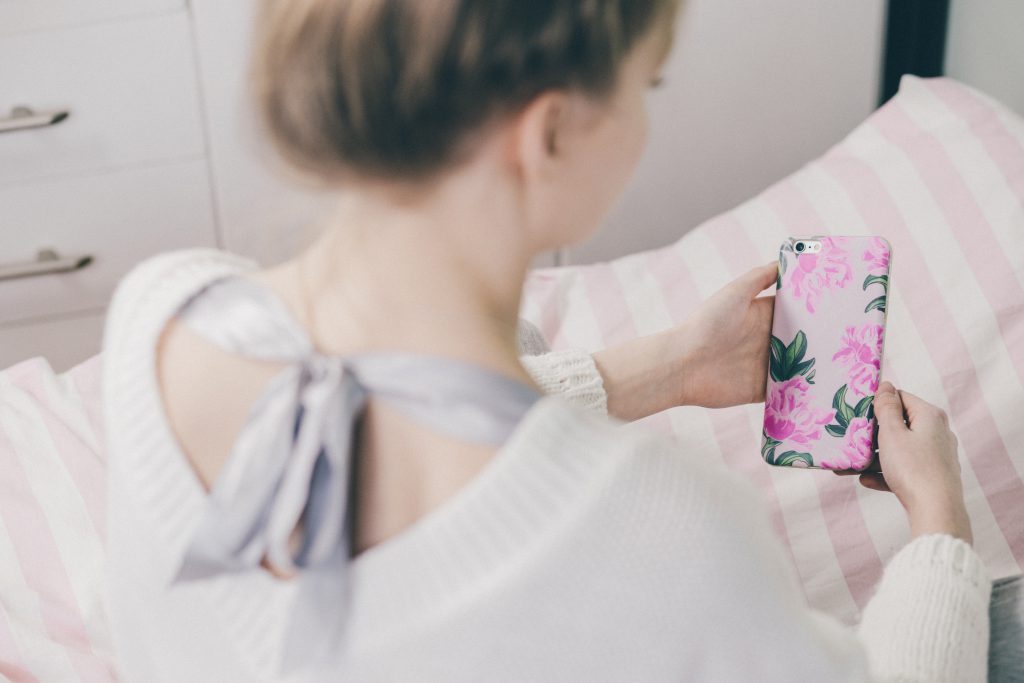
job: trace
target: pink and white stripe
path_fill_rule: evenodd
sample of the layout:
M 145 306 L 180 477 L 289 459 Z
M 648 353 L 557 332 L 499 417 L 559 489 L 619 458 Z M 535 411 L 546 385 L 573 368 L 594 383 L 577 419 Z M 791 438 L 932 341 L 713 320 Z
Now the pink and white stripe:
M 117 680 L 103 603 L 103 546 L 105 479 L 100 427 L 95 409 L 99 379 L 99 358 L 94 358 L 61 378 L 54 375 L 46 362 L 37 357 L 0 373 L 0 513 L 0 676 L 9 681 L 64 681 L 103 682 Z

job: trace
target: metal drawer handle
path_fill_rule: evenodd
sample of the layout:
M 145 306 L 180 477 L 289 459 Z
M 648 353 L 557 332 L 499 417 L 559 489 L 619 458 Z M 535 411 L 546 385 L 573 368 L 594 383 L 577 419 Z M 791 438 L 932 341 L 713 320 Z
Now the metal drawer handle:
M 0 266 L 0 280 L 22 278 L 34 276 L 75 271 L 83 268 L 89 265 L 94 258 L 90 255 L 85 255 L 74 257 L 60 257 L 53 249 L 43 249 L 38 252 L 36 261 L 25 263 Z
M 55 110 L 43 112 L 36 112 L 29 107 L 19 106 L 13 108 L 9 118 L 0 119 L 0 133 L 11 132 L 33 128 L 51 126 L 59 123 L 69 117 L 71 111 L 65 110 Z

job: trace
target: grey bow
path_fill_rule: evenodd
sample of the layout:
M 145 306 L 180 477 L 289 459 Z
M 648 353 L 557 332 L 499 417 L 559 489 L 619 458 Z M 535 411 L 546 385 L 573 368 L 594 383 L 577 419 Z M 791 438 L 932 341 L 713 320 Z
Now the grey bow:
M 246 278 L 226 277 L 207 286 L 181 309 L 177 316 L 199 334 L 229 352 L 248 357 L 289 363 L 270 383 L 253 408 L 207 498 L 207 506 L 185 552 L 175 582 L 256 569 L 265 556 L 275 568 L 304 571 L 311 579 L 308 613 L 290 615 L 301 624 L 300 632 L 332 632 L 344 610 L 345 567 L 349 559 L 351 528 L 348 500 L 351 453 L 357 424 L 371 392 L 410 417 L 452 437 L 499 447 L 540 395 L 524 383 L 468 363 L 442 357 L 399 353 L 366 353 L 344 357 L 324 355 L 315 350 L 305 332 L 273 292 Z M 301 520 L 300 543 L 290 542 Z
M 308 666 L 337 650 L 343 631 L 348 600 L 347 567 L 350 559 L 351 513 L 348 500 L 352 444 L 358 421 L 372 392 L 406 415 L 438 432 L 466 440 L 498 446 L 503 444 L 541 393 L 519 381 L 452 358 L 411 353 L 373 352 L 340 357 L 318 353 L 285 304 L 261 284 L 237 276 L 227 276 L 205 287 L 176 313 L 189 328 L 229 352 L 251 357 L 287 362 L 288 366 L 271 380 L 252 410 L 208 496 L 197 527 L 188 541 L 172 583 L 189 582 L 234 572 L 252 572 L 265 556 L 275 567 L 298 570 L 287 607 L 281 613 L 268 605 L 263 614 L 281 627 L 281 649 L 266 653 L 277 676 Z M 250 595 L 239 582 L 219 585 L 220 591 L 209 594 L 236 643 L 260 650 L 266 643 L 251 644 L 250 615 L 264 606 L 238 607 Z M 297 526 L 301 530 L 296 548 L 290 543 Z

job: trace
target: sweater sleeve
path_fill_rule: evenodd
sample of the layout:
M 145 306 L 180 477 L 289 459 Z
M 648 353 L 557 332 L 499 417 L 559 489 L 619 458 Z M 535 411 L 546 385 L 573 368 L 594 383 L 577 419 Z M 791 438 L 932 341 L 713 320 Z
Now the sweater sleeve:
M 929 534 L 917 538 L 899 551 L 890 561 L 872 599 L 865 608 L 858 629 L 859 638 L 864 643 L 872 670 L 883 680 L 910 681 L 985 681 L 989 635 L 989 609 L 991 583 L 981 559 L 968 543 L 946 534 Z
M 559 394 L 575 404 L 607 415 L 607 395 L 605 391 L 602 378 L 589 352 L 582 349 L 567 349 L 534 356 L 521 356 L 520 360 L 526 370 L 540 387 L 548 394 Z

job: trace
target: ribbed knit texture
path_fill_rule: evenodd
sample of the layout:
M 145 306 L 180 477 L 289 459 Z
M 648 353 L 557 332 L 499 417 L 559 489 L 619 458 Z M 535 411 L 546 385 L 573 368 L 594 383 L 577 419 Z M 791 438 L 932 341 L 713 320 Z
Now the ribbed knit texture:
M 597 370 L 592 356 L 583 349 L 567 349 L 536 356 L 521 356 L 520 361 L 537 384 L 547 393 L 560 395 L 576 404 L 598 412 L 607 416 L 607 395 L 604 390 L 603 381 Z
M 965 644 L 987 643 L 989 639 L 989 609 L 991 581 L 973 549 L 963 541 L 944 534 L 930 534 L 917 539 L 892 558 L 871 602 L 865 607 L 858 629 L 859 636 L 867 647 L 872 668 L 897 681 L 976 681 L 985 679 L 978 674 L 987 670 L 987 649 L 983 647 L 965 647 Z M 929 638 L 909 641 L 905 634 L 928 632 Z M 960 615 L 956 620 L 947 615 Z
M 329 661 L 311 662 L 309 669 L 277 681 L 564 681 L 861 681 L 865 680 L 978 681 L 985 676 L 990 582 L 978 555 L 964 542 L 940 534 L 917 538 L 893 556 L 856 632 L 806 606 L 796 578 L 750 485 L 702 458 L 700 441 L 686 442 L 629 430 L 607 417 L 604 385 L 588 353 L 572 349 L 523 359 L 525 368 L 550 395 L 536 403 L 487 466 L 457 493 L 404 531 L 353 558 L 347 635 Z M 261 571 L 171 588 L 167 583 L 202 508 L 204 493 L 173 437 L 159 400 L 154 353 L 161 329 L 184 300 L 214 278 L 256 266 L 251 262 L 216 250 L 187 250 L 151 258 L 126 277 L 115 294 L 107 323 L 104 356 L 110 479 L 108 593 L 114 637 L 127 681 L 270 681 L 285 634 L 278 627 L 295 591 Z

